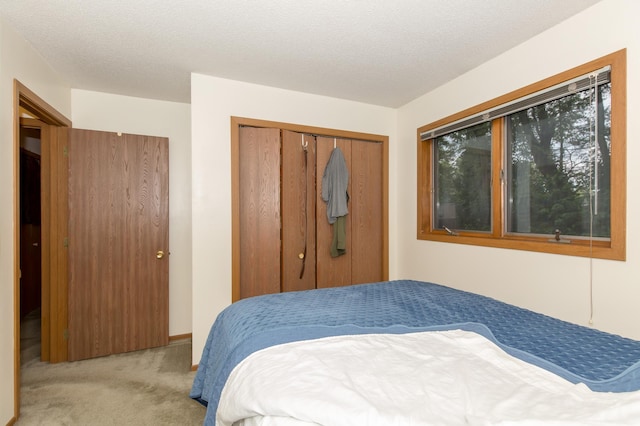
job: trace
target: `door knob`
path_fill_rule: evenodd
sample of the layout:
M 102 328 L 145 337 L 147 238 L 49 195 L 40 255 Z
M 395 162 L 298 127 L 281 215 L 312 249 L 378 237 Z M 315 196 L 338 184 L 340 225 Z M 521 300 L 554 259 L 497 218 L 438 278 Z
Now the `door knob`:
M 164 256 L 164 252 L 162 250 L 158 250 L 160 251 L 157 251 L 156 256 L 157 259 L 162 259 Z

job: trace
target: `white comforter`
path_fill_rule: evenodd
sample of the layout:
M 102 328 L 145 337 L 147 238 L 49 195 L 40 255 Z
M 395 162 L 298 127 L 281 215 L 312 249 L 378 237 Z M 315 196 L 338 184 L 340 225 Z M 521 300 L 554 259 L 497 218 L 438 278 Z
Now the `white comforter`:
M 249 356 L 233 370 L 223 390 L 216 418 L 219 426 L 241 425 L 282 426 L 317 425 L 333 426 L 348 425 L 508 425 L 556 424 L 561 425 L 640 425 L 640 392 L 618 393 L 599 393 L 590 391 L 584 384 L 575 385 L 545 370 L 510 356 L 490 341 L 475 333 L 458 330 L 451 331 L 404 334 L 341 336 L 286 344 L 264 349 Z

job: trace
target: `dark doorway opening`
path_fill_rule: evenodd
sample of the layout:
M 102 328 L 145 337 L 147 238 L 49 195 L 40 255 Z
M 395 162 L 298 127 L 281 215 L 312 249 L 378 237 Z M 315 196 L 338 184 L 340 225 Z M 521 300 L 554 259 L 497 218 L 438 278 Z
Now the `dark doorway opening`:
M 20 292 L 21 364 L 41 358 L 41 317 L 42 295 L 42 261 L 41 238 L 41 129 L 21 123 L 20 128 L 20 283 Z

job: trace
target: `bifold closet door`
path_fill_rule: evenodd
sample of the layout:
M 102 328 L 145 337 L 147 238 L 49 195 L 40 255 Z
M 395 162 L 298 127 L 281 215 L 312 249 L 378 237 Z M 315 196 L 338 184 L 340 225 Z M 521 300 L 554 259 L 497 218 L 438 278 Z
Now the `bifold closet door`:
M 383 280 L 383 143 L 312 135 L 274 128 L 245 127 L 240 127 L 239 144 L 239 299 L 263 294 L 341 286 Z M 322 177 L 335 146 L 341 149 L 349 172 L 349 213 L 346 217 L 346 254 L 333 258 L 330 253 L 333 236 L 333 225 L 328 223 L 326 202 L 322 198 Z
M 349 215 L 351 216 L 351 260 L 352 264 L 351 279 L 352 284 L 383 281 L 383 198 L 383 144 L 375 142 L 352 140 L 351 146 L 350 189 Z
M 382 251 L 383 225 L 382 221 L 383 197 L 382 171 L 383 163 L 383 147 L 381 143 L 357 140 L 337 139 L 326 137 L 319 137 L 317 142 L 318 146 L 317 167 L 317 229 L 318 249 L 317 260 L 317 288 L 332 287 L 379 281 L 383 280 L 383 255 Z M 326 204 L 321 198 L 322 177 L 327 163 L 334 148 L 334 141 L 336 146 L 342 150 L 349 172 L 349 182 L 348 189 L 349 197 L 348 208 L 349 212 L 346 218 L 346 254 L 332 258 L 329 250 L 333 237 L 333 226 L 329 224 L 326 212 Z
M 346 237 L 346 254 L 332 259 L 330 252 L 333 236 L 333 225 L 329 224 L 327 214 L 327 204 L 322 198 L 322 180 L 326 166 L 334 149 L 334 145 L 342 151 L 348 169 L 351 175 L 351 140 L 328 137 L 317 137 L 317 175 L 316 179 L 317 193 L 317 266 L 317 288 L 335 287 L 349 285 L 352 279 L 352 269 L 351 258 L 352 250 L 351 215 L 347 214 L 345 223 Z M 351 194 L 352 179 L 349 178 L 348 193 Z M 348 204 L 349 211 L 351 211 L 352 203 L 350 200 Z
M 280 176 L 281 163 L 280 158 L 280 130 L 268 128 L 240 127 L 239 159 L 239 196 L 240 210 L 239 214 L 240 248 L 240 299 L 268 293 L 277 293 L 281 291 L 281 266 L 280 259 L 281 249 Z
M 286 130 L 282 130 L 282 137 L 282 243 L 282 291 L 291 291 L 312 289 L 316 287 L 316 223 L 315 210 L 316 206 L 315 183 L 315 157 L 316 153 L 315 140 L 313 136 Z

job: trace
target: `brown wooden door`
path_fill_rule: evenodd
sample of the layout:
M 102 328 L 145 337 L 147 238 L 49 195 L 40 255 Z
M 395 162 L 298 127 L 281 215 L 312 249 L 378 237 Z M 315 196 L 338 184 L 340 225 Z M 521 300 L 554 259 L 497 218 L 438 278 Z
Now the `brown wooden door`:
M 282 291 L 289 291 L 306 290 L 316 288 L 316 235 L 315 228 L 316 224 L 315 157 L 316 149 L 314 136 L 306 134 L 282 130 L 282 210 L 282 269 Z
M 316 136 L 312 130 L 238 125 L 237 138 L 232 133 L 232 186 L 237 197 L 231 202 L 234 213 L 233 240 L 233 300 L 264 294 L 339 286 L 387 280 L 386 214 L 386 146 L 383 142 L 338 137 Z M 334 147 L 341 148 L 349 171 L 349 213 L 346 217 L 346 254 L 333 258 L 330 252 L 333 235 L 333 226 L 327 222 L 326 204 L 322 199 L 322 177 Z
M 239 149 L 239 199 L 240 209 L 239 213 L 240 253 L 240 299 L 263 294 L 281 292 L 281 266 L 280 262 L 281 248 L 280 181 L 280 129 L 241 127 Z
M 333 237 L 333 225 L 328 222 L 326 202 L 322 200 L 322 181 L 325 169 L 335 146 L 341 150 L 344 156 L 350 178 L 347 192 L 351 194 L 352 181 L 351 174 L 351 141 L 346 139 L 327 137 L 318 137 L 317 172 L 316 184 L 317 188 L 317 237 L 318 241 L 317 256 L 317 288 L 334 287 L 347 285 L 351 284 L 352 264 L 351 260 L 352 250 L 352 215 L 347 213 L 345 226 L 346 232 L 346 254 L 333 258 L 330 254 L 330 248 Z M 348 208 L 350 212 L 353 204 L 351 198 L 348 203 Z M 371 231 L 377 233 L 377 229 Z
M 383 174 L 383 147 L 381 143 L 365 141 L 351 140 L 351 147 L 350 188 L 350 206 L 349 214 L 350 218 L 351 248 L 351 284 L 355 284 L 382 281 L 384 276 L 383 261 Z
M 321 288 L 380 281 L 384 279 L 383 260 L 383 178 L 382 174 L 383 160 L 383 147 L 381 143 L 366 141 L 325 137 L 318 137 L 317 182 L 317 238 L 318 242 L 317 255 L 317 287 Z M 346 254 L 332 258 L 329 250 L 333 237 L 333 225 L 329 225 L 326 213 L 326 204 L 321 198 L 322 175 L 335 146 L 342 150 L 349 173 L 349 182 L 348 189 L 349 197 L 348 208 L 349 212 L 346 217 Z
M 68 145 L 69 218 L 68 241 L 69 270 L 68 295 L 68 360 L 76 360 L 164 345 L 168 343 L 168 140 L 164 138 L 70 129 Z

